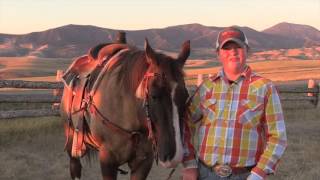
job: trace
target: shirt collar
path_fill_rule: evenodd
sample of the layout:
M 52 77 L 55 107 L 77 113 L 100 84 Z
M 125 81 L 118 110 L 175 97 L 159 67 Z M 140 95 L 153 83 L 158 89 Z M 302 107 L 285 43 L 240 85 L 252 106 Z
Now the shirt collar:
M 238 83 L 241 79 L 248 79 L 248 77 L 251 81 L 251 77 L 252 71 L 250 67 L 251 66 L 246 65 L 245 70 L 241 73 L 239 78 L 234 82 Z M 225 74 L 223 70 L 223 68 L 221 68 L 215 77 L 214 76 L 212 80 L 215 80 L 219 78 L 223 79 L 227 79 Z

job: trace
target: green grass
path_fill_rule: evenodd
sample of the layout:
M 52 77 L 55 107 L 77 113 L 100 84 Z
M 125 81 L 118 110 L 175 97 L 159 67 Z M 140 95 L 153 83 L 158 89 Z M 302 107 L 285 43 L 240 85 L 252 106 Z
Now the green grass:
M 51 134 L 55 134 L 63 132 L 62 129 L 62 120 L 58 117 L 39 117 L 35 118 L 28 118 L 6 119 L 1 119 L 0 122 L 0 147 L 4 147 L 8 145 L 14 145 L 15 143 L 19 143 L 19 141 L 28 141 L 32 140 L 35 136 L 42 135 Z
M 0 103 L 0 107 L 1 111 L 19 110 L 23 110 L 36 109 L 49 109 L 53 106 L 52 105 L 51 103 Z
M 297 180 L 301 179 L 310 180 L 317 180 L 320 176 L 320 158 L 319 149 L 320 147 L 318 142 L 320 141 L 319 121 L 320 113 L 319 109 L 312 108 L 308 109 L 301 107 L 300 108 L 288 110 L 285 110 L 285 117 L 287 130 L 288 142 L 288 146 L 286 151 L 280 163 L 276 176 L 269 178 L 275 180 L 279 179 L 288 180 Z

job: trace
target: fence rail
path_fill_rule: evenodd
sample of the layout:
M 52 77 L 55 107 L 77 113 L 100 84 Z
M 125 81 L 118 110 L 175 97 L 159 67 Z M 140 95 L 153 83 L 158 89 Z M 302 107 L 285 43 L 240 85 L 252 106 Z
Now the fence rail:
M 0 102 L 3 103 L 59 103 L 61 100 L 61 96 L 57 96 L 50 94 L 31 94 L 23 95 L 25 94 L 20 95 L 2 94 L 0 94 Z
M 37 81 L 32 81 L 14 80 L 0 80 L 0 88 L 19 88 L 36 89 L 63 89 L 63 83 L 61 82 L 55 82 Z
M 9 119 L 23 117 L 33 117 L 50 116 L 59 116 L 59 111 L 56 109 L 36 109 L 32 110 L 23 110 L 5 111 L 0 111 L 0 119 Z
M 27 117 L 50 116 L 56 116 L 60 114 L 57 109 L 57 105 L 61 100 L 61 93 L 54 93 L 52 94 L 35 94 L 21 95 L 13 94 L 15 95 L 7 94 L 0 94 L 0 103 L 53 103 L 55 106 L 51 109 L 40 109 L 28 110 L 0 111 L 0 119 L 5 119 L 21 117 Z M 290 85 L 292 86 L 282 85 L 277 85 L 277 88 L 280 94 L 287 93 L 291 94 L 295 93 L 299 95 L 292 97 L 286 97 L 280 96 L 282 101 L 309 101 L 315 106 L 317 106 L 319 98 L 320 88 L 320 84 L 316 84 L 315 81 L 309 81 L 308 85 L 304 84 Z M 63 83 L 59 81 L 58 75 L 57 71 L 57 78 L 58 82 L 33 81 L 13 80 L 0 80 L 0 88 L 14 88 L 37 89 L 53 89 L 57 91 L 61 92 L 63 88 Z M 189 91 L 194 91 L 196 86 L 189 86 Z M 198 83 L 204 76 L 202 75 L 198 75 Z

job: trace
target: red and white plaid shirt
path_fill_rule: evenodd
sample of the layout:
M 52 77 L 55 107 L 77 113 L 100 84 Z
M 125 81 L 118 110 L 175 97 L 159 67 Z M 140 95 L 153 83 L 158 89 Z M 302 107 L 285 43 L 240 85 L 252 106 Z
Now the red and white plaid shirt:
M 286 130 L 280 100 L 277 92 L 272 82 L 252 72 L 249 66 L 238 80 L 231 84 L 229 83 L 222 70 L 215 76 L 204 81 L 199 87 L 192 97 L 189 109 L 189 115 L 184 129 L 185 149 L 184 166 L 189 167 L 196 166 L 194 145 L 191 143 L 193 128 L 195 123 L 199 123 L 197 138 L 197 154 L 199 159 L 210 166 L 217 164 L 226 164 L 237 167 L 255 166 L 252 172 L 264 178 L 268 174 L 273 173 L 277 164 L 287 145 Z

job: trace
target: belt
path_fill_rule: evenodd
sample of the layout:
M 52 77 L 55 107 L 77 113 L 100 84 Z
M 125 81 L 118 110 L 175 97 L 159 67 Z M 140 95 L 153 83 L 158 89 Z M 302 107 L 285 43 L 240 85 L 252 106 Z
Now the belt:
M 217 175 L 221 177 L 228 177 L 232 175 L 238 175 L 248 173 L 256 166 L 241 167 L 236 167 L 228 165 L 220 164 L 216 164 L 212 166 L 209 166 L 206 164 L 201 160 L 199 160 L 200 163 L 213 172 Z

